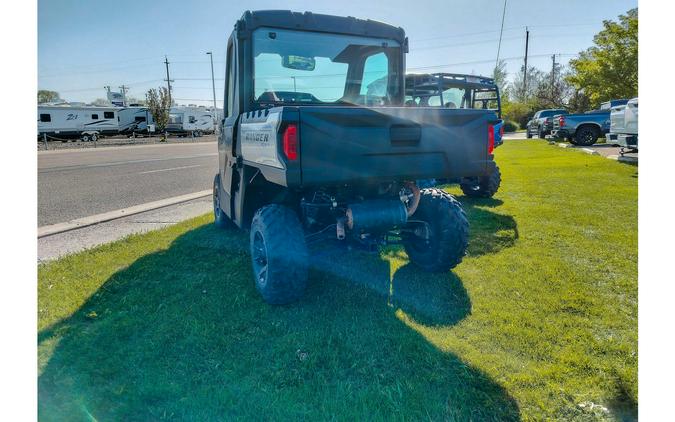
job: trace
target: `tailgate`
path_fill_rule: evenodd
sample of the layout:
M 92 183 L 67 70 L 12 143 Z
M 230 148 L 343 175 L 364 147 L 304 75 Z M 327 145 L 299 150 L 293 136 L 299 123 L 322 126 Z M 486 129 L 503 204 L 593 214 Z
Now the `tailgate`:
M 299 107 L 302 180 L 303 185 L 343 183 L 364 180 L 455 178 L 485 174 L 492 159 L 487 150 L 488 138 L 488 124 L 497 122 L 496 113 L 486 110 L 472 110 L 437 108 L 392 107 L 380 108 L 339 107 Z

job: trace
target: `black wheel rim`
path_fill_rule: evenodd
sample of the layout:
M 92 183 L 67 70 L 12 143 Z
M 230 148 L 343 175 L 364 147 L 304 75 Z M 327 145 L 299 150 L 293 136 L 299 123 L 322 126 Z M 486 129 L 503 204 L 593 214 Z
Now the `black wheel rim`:
M 268 265 L 268 263 L 265 242 L 260 232 L 255 232 L 252 247 L 252 256 L 254 275 L 258 284 L 262 286 L 266 285 L 266 280 Z
M 588 131 L 586 131 L 583 135 L 583 137 L 584 141 L 588 143 L 592 142 L 593 138 L 593 136 L 592 132 Z
M 410 247 L 417 252 L 422 253 L 426 252 L 433 247 L 434 234 L 433 226 L 429 223 L 429 229 L 428 238 L 412 233 L 408 233 L 408 239 L 410 243 Z

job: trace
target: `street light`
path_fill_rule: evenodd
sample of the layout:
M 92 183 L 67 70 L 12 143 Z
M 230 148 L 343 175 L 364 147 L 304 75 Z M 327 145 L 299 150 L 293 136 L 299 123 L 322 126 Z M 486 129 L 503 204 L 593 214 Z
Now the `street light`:
M 214 117 L 214 131 L 218 134 L 219 127 L 218 124 L 218 114 L 216 102 L 215 80 L 214 78 L 213 55 L 211 51 L 205 53 L 210 56 L 211 68 L 212 79 L 213 99 L 213 103 L 214 111 L 213 109 Z

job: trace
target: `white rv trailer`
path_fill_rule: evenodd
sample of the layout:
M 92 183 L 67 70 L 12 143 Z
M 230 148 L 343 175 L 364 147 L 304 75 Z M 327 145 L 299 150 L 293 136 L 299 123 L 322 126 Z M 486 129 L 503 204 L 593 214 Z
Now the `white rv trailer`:
M 118 109 L 113 107 L 82 106 L 64 105 L 38 105 L 38 134 L 41 138 L 45 133 L 48 137 L 64 141 L 79 138 L 86 141 L 95 139 L 102 135 L 113 135 L 119 132 Z
M 180 135 L 186 135 L 191 133 L 197 136 L 201 136 L 201 134 L 214 132 L 214 113 L 210 108 L 202 107 L 178 106 L 170 108 L 169 120 L 167 126 L 167 131 L 173 133 Z
M 129 135 L 134 134 L 148 134 L 149 132 L 148 127 L 154 125 L 154 120 L 152 115 L 148 108 L 143 106 L 129 106 L 131 107 L 118 108 L 119 122 L 119 133 Z

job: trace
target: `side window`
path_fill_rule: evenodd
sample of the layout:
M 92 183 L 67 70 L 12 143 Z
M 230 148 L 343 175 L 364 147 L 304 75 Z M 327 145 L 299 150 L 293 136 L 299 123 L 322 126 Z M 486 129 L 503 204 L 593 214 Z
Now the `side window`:
M 40 121 L 43 122 L 51 122 L 51 115 L 49 114 L 40 114 Z
M 114 118 L 114 112 L 104 112 L 104 118 L 106 119 L 110 119 Z
M 98 115 L 99 114 L 92 114 L 91 116 L 92 120 L 95 120 L 99 118 Z
M 189 116 L 188 119 L 189 123 L 193 124 L 197 122 L 197 119 L 193 116 Z
M 382 97 L 386 97 L 388 81 L 387 79 L 388 71 L 388 57 L 382 52 L 368 57 L 364 64 L 362 83 L 360 91 L 360 95 L 364 95 Z
M 146 121 L 146 117 L 144 116 L 136 116 L 135 118 L 135 122 L 144 122 Z
M 227 56 L 226 95 L 227 100 L 226 107 L 227 107 L 226 114 L 229 117 L 233 115 L 234 110 L 234 88 L 235 68 L 233 48 L 233 44 L 229 44 Z

